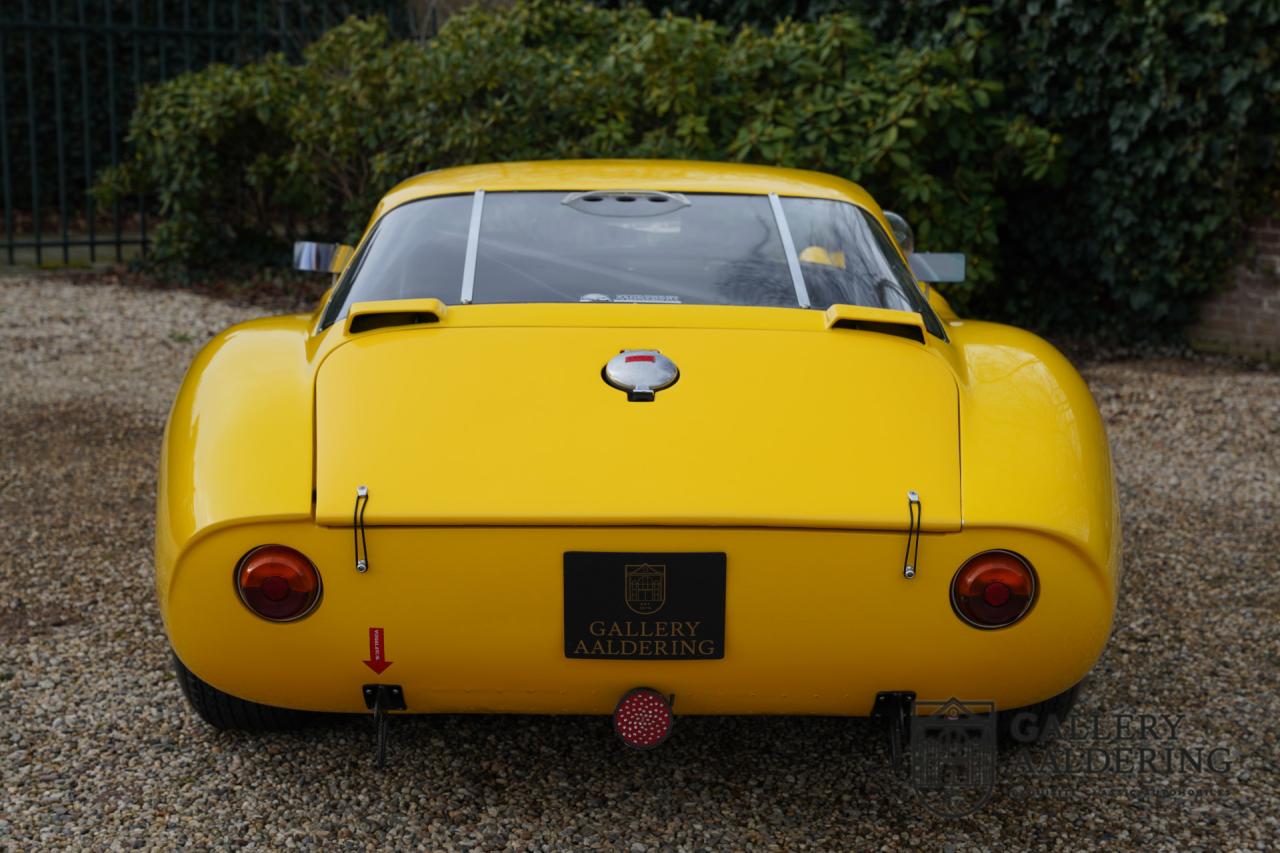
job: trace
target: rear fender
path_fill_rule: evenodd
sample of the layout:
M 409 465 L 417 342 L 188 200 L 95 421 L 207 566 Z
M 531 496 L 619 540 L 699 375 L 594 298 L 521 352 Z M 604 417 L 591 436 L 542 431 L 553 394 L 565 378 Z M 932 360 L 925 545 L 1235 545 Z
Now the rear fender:
M 962 476 L 962 499 L 965 529 L 1019 526 L 1053 536 L 1078 552 L 1104 581 L 1114 601 L 1120 578 L 1120 528 L 1111 455 L 1101 416 L 1085 382 L 1071 364 L 1050 344 L 1030 333 L 1006 326 L 967 320 L 952 324 L 951 333 L 965 367 L 960 397 Z
M 212 339 L 196 357 L 183 382 L 166 424 L 158 476 L 156 544 L 157 590 L 164 613 L 173 568 L 181 553 L 200 537 L 216 529 L 248 519 L 284 521 L 310 519 L 313 465 L 313 370 L 308 343 L 308 316 L 297 315 L 256 320 L 229 328 Z

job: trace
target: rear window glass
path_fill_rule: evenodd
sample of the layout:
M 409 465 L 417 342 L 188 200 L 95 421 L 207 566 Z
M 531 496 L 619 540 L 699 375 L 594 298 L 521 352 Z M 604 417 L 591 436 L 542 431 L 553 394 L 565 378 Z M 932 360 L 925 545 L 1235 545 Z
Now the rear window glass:
M 685 194 L 650 191 L 551 192 L 507 192 L 428 198 L 393 209 L 380 220 L 338 288 L 326 316 L 326 325 L 343 317 L 354 302 L 429 297 L 451 304 L 463 302 L 466 257 L 475 203 L 480 204 L 471 303 L 554 303 L 577 302 L 732 305 L 798 308 L 801 304 L 770 197 L 754 195 Z M 941 327 L 888 236 L 868 212 L 842 201 L 783 197 L 781 203 L 811 309 L 843 303 L 923 313 L 929 330 L 941 337 Z
M 499 193 L 485 196 L 479 237 L 474 292 L 474 302 L 636 302 L 753 305 L 797 307 L 783 245 L 766 196 L 635 194 L 629 202 L 588 194 L 564 204 L 566 193 Z

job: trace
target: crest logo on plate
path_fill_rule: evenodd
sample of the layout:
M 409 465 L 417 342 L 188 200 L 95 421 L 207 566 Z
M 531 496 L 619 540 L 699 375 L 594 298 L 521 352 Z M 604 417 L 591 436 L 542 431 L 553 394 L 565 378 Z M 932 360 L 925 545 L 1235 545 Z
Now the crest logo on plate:
M 666 591 L 666 565 L 634 564 L 624 566 L 625 586 L 625 602 L 632 611 L 640 615 L 650 615 L 656 613 L 665 605 Z

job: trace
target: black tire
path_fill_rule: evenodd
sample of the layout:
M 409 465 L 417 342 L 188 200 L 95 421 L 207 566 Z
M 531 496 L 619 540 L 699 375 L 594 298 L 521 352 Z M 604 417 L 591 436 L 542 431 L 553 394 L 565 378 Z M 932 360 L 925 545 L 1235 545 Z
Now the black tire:
M 1050 743 L 1066 722 L 1082 685 L 1078 683 L 1060 694 L 1044 701 L 1025 707 L 998 711 L 998 735 L 1001 746 L 1019 746 Z
M 187 669 L 175 655 L 173 659 L 176 676 L 183 693 L 193 709 L 205 722 L 218 729 L 254 732 L 277 731 L 297 728 L 305 724 L 312 715 L 305 712 L 259 704 L 232 696 L 219 690 L 204 682 Z

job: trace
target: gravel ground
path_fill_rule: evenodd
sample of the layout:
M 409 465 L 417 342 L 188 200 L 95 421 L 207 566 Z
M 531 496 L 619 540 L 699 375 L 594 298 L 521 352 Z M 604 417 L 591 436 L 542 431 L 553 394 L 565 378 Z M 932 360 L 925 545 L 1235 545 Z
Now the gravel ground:
M 0 526 L 0 847 L 329 847 L 717 849 L 1269 849 L 1280 839 L 1277 722 L 1280 717 L 1280 528 L 1280 373 L 1226 362 L 1169 358 L 1100 364 L 1085 371 L 1107 419 L 1117 459 L 1126 526 L 1125 591 L 1112 640 L 1076 709 L 1084 726 L 1054 747 L 1004 753 L 994 798 L 974 817 L 948 820 L 927 812 L 886 764 L 881 735 L 866 722 L 831 719 L 744 718 L 682 720 L 670 744 L 651 754 L 624 752 L 602 718 L 442 717 L 394 720 L 392 764 L 382 773 L 370 767 L 371 723 L 365 718 L 333 718 L 297 734 L 268 738 L 214 732 L 188 711 L 173 678 L 150 582 L 154 472 L 164 416 L 185 366 L 212 332 L 257 312 L 187 293 L 0 278 Z M 1124 748 L 1153 747 L 1161 765 L 1115 772 Z M 1142 714 L 1155 717 L 1156 727 L 1141 731 Z M 1142 739 L 1109 740 L 1118 730 Z

